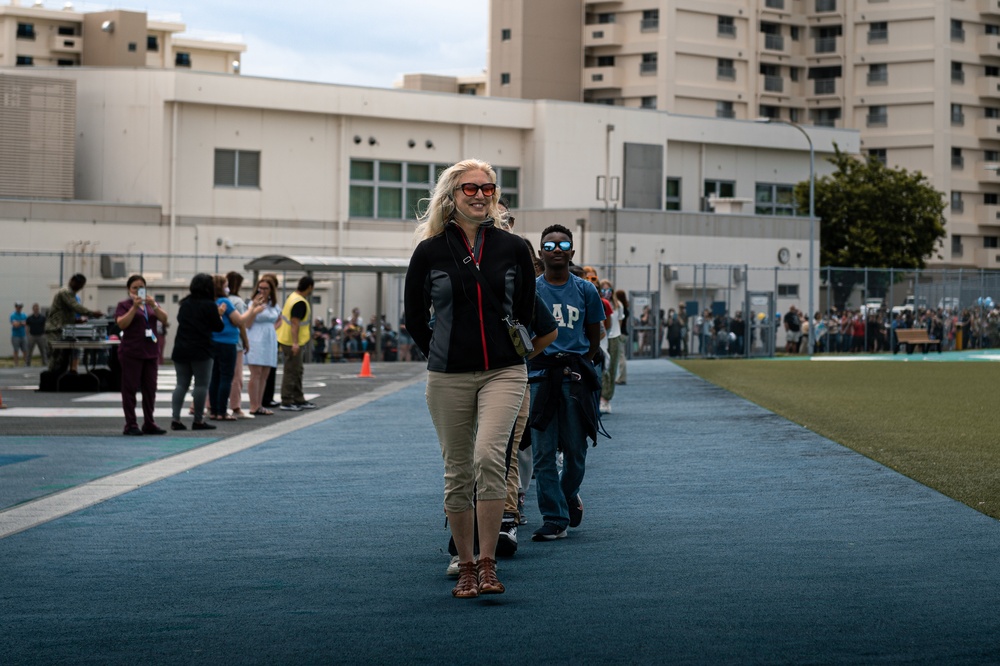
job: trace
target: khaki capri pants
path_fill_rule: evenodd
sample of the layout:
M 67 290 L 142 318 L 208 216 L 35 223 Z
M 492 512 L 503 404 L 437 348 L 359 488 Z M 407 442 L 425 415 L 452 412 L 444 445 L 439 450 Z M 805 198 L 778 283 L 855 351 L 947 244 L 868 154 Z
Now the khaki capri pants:
M 458 513 L 472 509 L 474 487 L 479 500 L 505 499 L 506 491 L 506 447 L 526 389 L 526 367 L 522 364 L 495 370 L 455 373 L 428 372 L 426 399 L 430 414 L 439 438 L 445 469 L 445 490 L 444 505 L 447 512 Z

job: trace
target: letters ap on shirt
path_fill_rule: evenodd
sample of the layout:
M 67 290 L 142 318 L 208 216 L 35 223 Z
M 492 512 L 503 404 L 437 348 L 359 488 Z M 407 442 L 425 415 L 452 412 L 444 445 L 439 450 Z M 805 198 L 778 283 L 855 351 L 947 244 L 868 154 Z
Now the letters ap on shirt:
M 580 310 L 573 306 L 566 304 L 568 318 L 563 316 L 563 303 L 555 303 L 552 307 L 552 313 L 559 327 L 567 327 L 571 329 L 575 329 L 574 325 L 580 318 Z

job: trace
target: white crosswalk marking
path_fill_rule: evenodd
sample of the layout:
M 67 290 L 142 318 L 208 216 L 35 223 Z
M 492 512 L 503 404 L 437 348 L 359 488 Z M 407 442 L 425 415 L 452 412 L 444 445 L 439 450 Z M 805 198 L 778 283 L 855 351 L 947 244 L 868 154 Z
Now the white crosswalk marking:
M 70 399 L 68 405 L 45 407 L 11 407 L 0 411 L 0 419 L 7 418 L 67 418 L 71 417 L 96 418 L 122 418 L 121 394 L 113 391 L 79 396 Z M 157 405 L 171 405 L 172 396 L 171 392 L 157 392 L 156 397 Z M 312 401 L 319 397 L 319 393 L 305 393 L 305 399 Z M 141 417 L 141 397 L 137 395 L 137 411 Z M 249 395 L 243 394 L 241 398 L 245 406 L 249 401 Z M 186 406 L 191 401 L 190 391 L 185 400 Z M 166 413 L 169 417 L 169 406 Z M 183 414 L 187 415 L 186 407 Z M 160 407 L 157 413 L 164 409 Z M 65 396 L 73 394 L 59 394 Z

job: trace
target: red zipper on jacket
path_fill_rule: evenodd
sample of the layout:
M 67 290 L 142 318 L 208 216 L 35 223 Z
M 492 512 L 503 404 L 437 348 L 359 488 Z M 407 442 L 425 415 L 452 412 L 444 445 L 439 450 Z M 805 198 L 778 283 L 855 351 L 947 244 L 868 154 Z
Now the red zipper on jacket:
M 489 370 L 489 365 L 484 320 L 482 287 L 477 279 L 476 288 L 477 286 L 478 311 L 480 327 L 481 340 L 484 357 L 484 370 Z M 465 244 L 470 256 L 475 264 L 475 270 L 479 270 L 479 265 L 485 241 L 485 234 L 479 248 L 479 257 L 476 258 L 474 250 L 469 244 L 465 233 L 460 229 L 462 239 Z

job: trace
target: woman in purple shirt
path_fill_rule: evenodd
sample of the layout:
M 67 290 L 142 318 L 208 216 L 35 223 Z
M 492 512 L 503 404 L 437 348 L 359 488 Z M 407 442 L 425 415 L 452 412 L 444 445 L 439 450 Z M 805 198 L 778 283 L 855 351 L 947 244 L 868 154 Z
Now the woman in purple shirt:
M 156 322 L 166 323 L 168 317 L 152 296 L 146 293 L 146 280 L 140 275 L 132 275 L 126 282 L 129 297 L 118 303 L 115 315 L 115 321 L 121 330 L 118 356 L 121 369 L 121 381 L 122 403 L 125 419 L 124 434 L 135 436 L 146 434 L 158 435 L 167 432 L 156 425 L 153 416 L 157 387 L 159 353 L 157 343 Z M 141 391 L 144 422 L 142 428 L 138 427 L 136 412 L 136 391 Z

